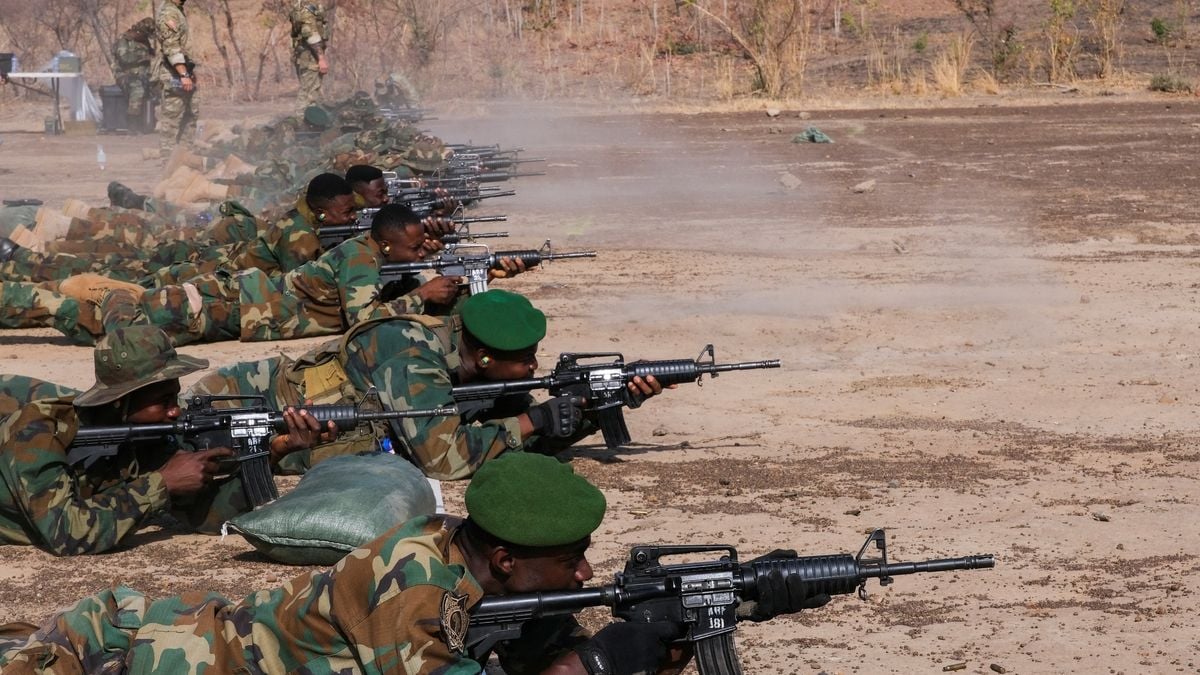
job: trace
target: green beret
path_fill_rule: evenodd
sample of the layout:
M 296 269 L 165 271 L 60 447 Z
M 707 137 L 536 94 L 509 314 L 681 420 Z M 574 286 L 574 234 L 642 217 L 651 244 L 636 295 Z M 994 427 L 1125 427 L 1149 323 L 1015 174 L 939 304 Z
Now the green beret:
M 329 112 L 320 106 L 310 105 L 304 109 L 304 121 L 314 127 L 326 129 L 333 125 L 333 117 Z
M 546 318 L 544 313 L 534 307 L 527 298 L 519 294 L 499 289 L 494 289 L 471 296 L 460 305 L 460 312 L 465 328 L 485 346 L 502 351 L 517 351 L 531 347 L 543 339 L 546 333 Z
M 549 456 L 524 452 L 509 452 L 483 464 L 475 474 L 465 493 L 466 508 L 471 519 L 488 533 L 506 542 L 528 547 L 553 547 L 575 543 L 590 535 L 601 524 L 607 503 L 602 492 L 584 478 L 575 474 L 572 467 Z

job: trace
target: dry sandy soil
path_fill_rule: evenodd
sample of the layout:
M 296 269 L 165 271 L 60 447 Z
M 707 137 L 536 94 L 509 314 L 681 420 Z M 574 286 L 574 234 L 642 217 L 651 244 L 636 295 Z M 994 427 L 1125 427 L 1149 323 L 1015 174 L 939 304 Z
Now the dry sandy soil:
M 963 662 L 967 673 L 1101 673 L 1198 672 L 1196 598 L 1190 579 L 1200 570 L 1200 433 L 1195 422 L 1200 395 L 1196 356 L 1200 105 L 1193 99 L 1047 98 L 1037 105 L 920 109 L 764 114 L 557 115 L 545 109 L 497 109 L 487 118 L 431 121 L 429 128 L 448 139 L 519 145 L 548 160 L 548 176 L 518 181 L 519 197 L 480 210 L 509 213 L 514 246 L 551 238 L 561 249 L 597 248 L 598 260 L 562 263 L 511 281 L 552 316 L 543 365 L 561 351 L 620 350 L 631 358 L 689 358 L 711 341 L 720 360 L 783 359 L 781 370 L 729 374 L 700 388 L 687 385 L 627 416 L 636 443 L 616 452 L 593 442 L 570 453 L 574 466 L 603 487 L 612 504 L 592 555 L 601 582 L 619 568 L 628 546 L 644 542 L 734 544 L 748 557 L 782 546 L 813 554 L 856 551 L 869 528 L 886 527 L 898 561 L 994 552 L 995 570 L 903 577 L 865 602 L 844 595 L 820 610 L 739 629 L 739 642 L 748 673 L 934 673 Z M 237 597 L 299 572 L 259 558 L 244 541 L 188 535 L 165 521 L 114 554 L 62 560 L 22 547 L 0 546 L 0 621 L 40 617 L 88 592 L 113 583 L 130 584 L 156 596 L 201 587 Z M 92 139 L 46 139 L 32 133 L 0 133 L 0 193 L 59 201 L 71 195 L 99 203 L 111 176 L 146 189 L 154 172 L 135 158 L 151 138 L 105 139 L 109 170 L 96 171 Z M 0 334 L 0 369 L 79 386 L 90 385 L 91 353 L 43 330 Z M 312 346 L 302 341 L 271 344 L 223 344 L 185 348 L 219 365 Z M 792 144 L 791 137 L 812 124 L 834 137 L 834 145 Z M 451 510 L 458 508 L 463 485 L 446 485 Z

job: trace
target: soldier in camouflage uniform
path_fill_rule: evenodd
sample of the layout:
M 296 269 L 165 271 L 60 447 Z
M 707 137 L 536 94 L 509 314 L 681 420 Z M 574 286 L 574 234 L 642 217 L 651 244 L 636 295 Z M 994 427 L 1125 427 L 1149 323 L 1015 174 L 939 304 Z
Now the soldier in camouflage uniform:
M 321 83 L 329 68 L 326 56 L 326 47 L 330 36 L 321 0 L 292 0 L 289 12 L 294 65 L 299 81 L 298 103 L 300 109 L 318 103 L 321 97 Z
M 145 118 L 145 105 L 151 94 L 149 89 L 154 50 L 152 42 L 155 32 L 155 20 L 148 17 L 137 22 L 117 39 L 113 47 L 113 63 L 115 82 L 128 97 L 128 119 L 132 130 L 143 131 Z
M 516 453 L 485 466 L 465 492 L 467 519 L 426 515 L 403 524 L 346 556 L 331 569 L 303 574 L 277 589 L 260 591 L 234 603 L 213 593 L 194 592 L 152 602 L 133 589 L 120 587 L 89 597 L 37 628 L 26 623 L 0 627 L 0 664 L 6 673 L 81 672 L 178 673 L 361 673 L 397 675 L 470 674 L 482 672 L 489 655 L 468 652 L 465 640 L 473 609 L 484 596 L 578 589 L 594 575 L 585 553 L 607 507 L 602 493 L 568 466 L 546 457 Z M 499 643 L 495 651 L 505 672 L 517 675 L 547 672 L 580 674 L 661 672 L 673 655 L 676 669 L 683 659 L 669 653 L 665 642 L 681 637 L 682 627 L 673 623 L 612 623 L 590 638 L 571 615 L 529 622 L 519 638 Z
M 198 114 L 198 106 L 195 100 L 195 65 L 188 50 L 188 24 L 184 11 L 185 0 L 162 0 L 156 14 L 156 40 L 158 49 L 154 68 L 156 80 L 161 87 L 161 101 L 159 114 L 160 156 L 164 161 L 179 142 L 190 144 L 194 136 Z
M 424 225 L 416 215 L 402 206 L 390 205 L 375 218 L 371 234 L 350 239 L 314 260 L 278 278 L 256 268 L 235 274 L 222 270 L 194 277 L 183 283 L 143 290 L 138 287 L 112 289 L 94 304 L 67 297 L 39 285 L 0 282 L 0 325 L 10 327 L 53 326 L 82 344 L 113 328 L 137 324 L 153 324 L 165 330 L 175 345 L 238 339 L 256 341 L 329 335 L 344 332 L 352 323 L 381 317 L 421 313 L 427 300 L 448 306 L 459 292 L 458 278 L 438 276 L 417 288 L 414 283 L 384 295 L 379 266 L 386 262 L 416 262 L 426 254 Z
M 444 317 L 414 315 L 372 320 L 352 327 L 343 338 L 322 345 L 295 360 L 279 357 L 228 366 L 202 378 L 188 391 L 188 396 L 212 394 L 261 395 L 276 405 L 291 405 L 311 401 L 316 404 L 357 404 L 374 388 L 385 409 L 401 410 L 453 405 L 452 386 L 532 377 L 537 367 L 536 348 L 545 334 L 545 316 L 520 295 L 495 288 L 462 301 L 459 315 Z M 300 471 L 331 456 L 374 451 L 386 438 L 396 452 L 408 455 L 429 477 L 446 480 L 469 478 L 481 465 L 511 449 L 553 455 L 598 430 L 592 422 L 581 418 L 580 401 L 562 396 L 538 405 L 530 395 L 517 394 L 482 403 L 459 404 L 460 415 L 400 420 L 362 435 L 340 437 L 335 445 L 297 453 L 284 462 L 285 471 Z M 661 393 L 662 386 L 652 377 L 629 384 L 632 394 L 647 397 Z
M 388 203 L 388 188 L 382 170 L 370 165 L 351 165 L 346 172 L 346 180 L 355 193 L 356 205 L 360 208 L 378 208 Z
M 97 449 L 94 453 L 70 446 L 80 426 L 167 423 L 180 416 L 178 378 L 205 368 L 208 362 L 177 354 L 161 331 L 150 326 L 117 330 L 100 342 L 95 351 L 96 385 L 82 394 L 34 400 L 9 415 L 0 426 L 0 543 L 36 545 L 58 555 L 97 553 L 116 547 L 157 513 L 171 511 L 178 519 L 200 531 L 215 533 L 223 521 L 250 508 L 237 477 L 217 478 L 217 461 L 232 454 L 226 447 L 184 453 L 175 438 L 124 443 L 113 452 Z M 311 443 L 320 433 L 320 426 L 308 413 L 287 412 L 290 433 L 273 438 L 271 454 L 275 463 L 287 453 Z M 53 393 L 53 385 L 17 382 L 15 396 Z

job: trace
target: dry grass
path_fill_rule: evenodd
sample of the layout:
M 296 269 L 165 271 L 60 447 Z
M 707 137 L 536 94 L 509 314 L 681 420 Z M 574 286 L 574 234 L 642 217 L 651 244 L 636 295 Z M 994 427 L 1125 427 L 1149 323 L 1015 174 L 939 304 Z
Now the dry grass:
M 971 59 L 975 44 L 975 40 L 970 34 L 963 34 L 954 37 L 948 47 L 939 53 L 932 66 L 932 76 L 937 89 L 943 96 L 960 96 L 963 92 L 966 75 L 970 67 Z
M 971 81 L 971 85 L 973 90 L 991 95 L 1001 95 L 1003 91 L 997 79 L 988 71 L 980 70 Z

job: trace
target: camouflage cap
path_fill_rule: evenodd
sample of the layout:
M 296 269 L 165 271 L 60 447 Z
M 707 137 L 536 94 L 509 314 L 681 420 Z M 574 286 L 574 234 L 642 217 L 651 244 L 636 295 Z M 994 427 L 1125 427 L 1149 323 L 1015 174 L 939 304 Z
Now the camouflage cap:
M 439 139 L 423 136 L 414 137 L 412 144 L 402 155 L 399 163 L 419 172 L 434 172 L 445 168 L 447 160 L 453 151 L 446 147 Z
M 462 302 L 459 310 L 466 330 L 484 345 L 502 351 L 517 351 L 532 347 L 545 337 L 547 324 L 545 314 L 533 306 L 528 299 L 519 294 L 501 289 L 492 289 L 472 296 Z
M 486 532 L 506 542 L 528 547 L 552 547 L 575 543 L 590 535 L 601 524 L 606 508 L 606 501 L 602 492 L 583 477 L 575 474 L 571 465 L 545 455 L 522 452 L 510 452 L 483 464 L 474 475 L 465 493 L 465 503 L 469 517 Z
M 91 388 L 75 398 L 74 405 L 88 407 L 107 404 L 143 387 L 181 377 L 208 368 L 208 361 L 178 354 L 165 333 L 157 326 L 137 325 L 115 329 L 107 334 L 97 343 L 94 354 L 96 382 Z

